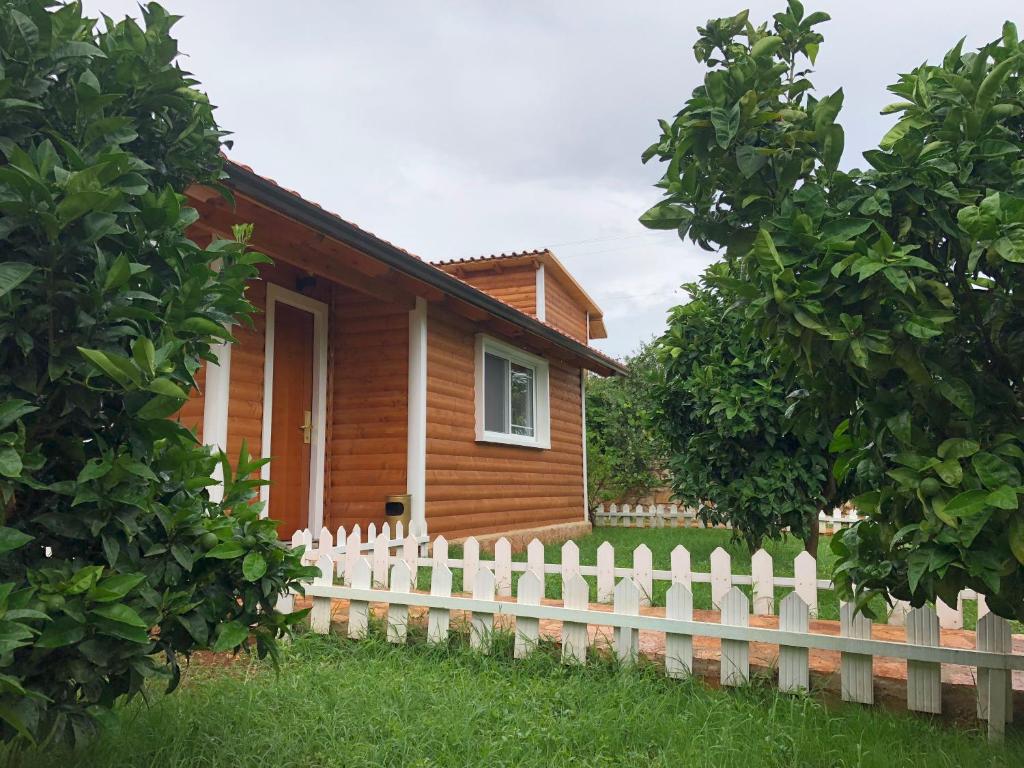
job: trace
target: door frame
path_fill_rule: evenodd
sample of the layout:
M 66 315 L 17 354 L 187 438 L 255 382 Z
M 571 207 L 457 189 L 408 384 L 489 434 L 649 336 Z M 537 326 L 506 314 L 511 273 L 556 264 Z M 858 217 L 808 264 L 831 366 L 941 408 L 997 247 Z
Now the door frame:
M 313 328 L 314 341 L 312 422 L 308 527 L 316 538 L 323 523 L 325 472 L 328 348 L 328 304 L 306 296 L 268 281 L 266 285 L 263 416 L 262 422 L 262 457 L 271 457 L 273 392 L 274 376 L 275 309 L 279 302 L 311 313 L 314 319 Z M 270 485 L 262 485 L 259 498 L 265 503 L 261 516 L 268 517 L 270 512 Z M 261 467 L 261 478 L 268 483 L 271 479 L 271 461 Z

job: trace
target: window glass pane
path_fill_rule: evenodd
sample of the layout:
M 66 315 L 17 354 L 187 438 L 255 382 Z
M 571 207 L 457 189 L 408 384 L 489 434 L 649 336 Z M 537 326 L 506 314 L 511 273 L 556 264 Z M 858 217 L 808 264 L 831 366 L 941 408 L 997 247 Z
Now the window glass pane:
M 534 373 L 533 369 L 513 363 L 511 367 L 511 380 L 510 384 L 511 396 L 511 433 L 517 435 L 534 436 Z
M 508 413 L 508 370 L 509 362 L 505 359 L 486 352 L 484 363 L 484 427 L 486 431 L 508 433 L 507 417 Z

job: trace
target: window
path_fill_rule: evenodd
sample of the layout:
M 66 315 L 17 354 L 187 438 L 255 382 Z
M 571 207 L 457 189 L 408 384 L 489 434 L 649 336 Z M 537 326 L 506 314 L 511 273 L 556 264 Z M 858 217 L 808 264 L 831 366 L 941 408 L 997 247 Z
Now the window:
M 477 339 L 477 440 L 483 441 L 548 448 L 550 444 L 548 417 L 548 365 L 545 360 L 480 334 Z

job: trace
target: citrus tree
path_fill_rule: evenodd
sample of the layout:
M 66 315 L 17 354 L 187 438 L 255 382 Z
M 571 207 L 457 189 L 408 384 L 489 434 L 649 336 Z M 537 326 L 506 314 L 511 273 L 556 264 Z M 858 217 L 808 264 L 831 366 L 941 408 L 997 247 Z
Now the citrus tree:
M 658 342 L 665 368 L 664 383 L 658 388 L 663 431 L 667 437 L 673 490 L 679 500 L 695 509 L 705 524 L 730 524 L 735 536 L 744 540 L 752 552 L 759 548 L 765 538 L 779 539 L 788 533 L 802 540 L 809 553 L 817 555 L 819 512 L 844 500 L 831 472 L 828 450 L 831 430 L 826 416 L 806 401 L 807 393 L 798 389 L 773 360 L 767 346 L 758 336 L 746 333 L 742 306 L 723 291 L 703 283 L 684 286 L 692 299 L 670 311 L 667 331 Z M 728 268 L 723 263 L 711 269 L 711 274 L 721 274 Z
M 10 0 L 0 7 L 0 292 L 0 737 L 79 739 L 93 730 L 95 714 L 139 693 L 154 676 L 177 685 L 182 658 L 198 648 L 229 651 L 245 647 L 251 634 L 260 655 L 275 653 L 275 642 L 299 617 L 275 612 L 276 598 L 309 574 L 296 553 L 278 546 L 275 527 L 252 502 L 259 464 L 243 451 L 234 468 L 171 418 L 195 385 L 194 374 L 232 323 L 247 322 L 253 309 L 243 292 L 262 257 L 238 242 L 218 242 L 201 249 L 185 235 L 197 216 L 180 193 L 191 182 L 219 183 L 221 133 L 198 83 L 176 65 L 177 45 L 170 33 L 175 18 L 153 3 L 142 8 L 146 28 L 129 19 L 100 28 L 75 4 Z M 214 503 L 206 491 L 218 462 L 225 476 L 223 501 Z
M 626 360 L 630 372 L 625 376 L 588 379 L 586 393 L 588 501 L 592 508 L 604 502 L 635 502 L 667 484 L 667 444 L 660 428 L 661 418 L 656 390 L 663 378 L 663 367 L 657 355 L 654 342 L 648 342 Z
M 823 38 L 815 28 L 828 18 L 793 1 L 770 24 L 753 25 L 745 14 L 712 21 L 700 31 L 694 53 L 709 68 L 702 83 L 644 156 L 667 162 L 663 199 L 642 217 L 647 226 L 673 228 L 708 249 L 721 250 L 730 270 L 713 281 L 742 297 L 749 328 L 771 342 L 775 354 L 837 418 L 832 443 L 836 478 L 852 477 L 865 492 L 855 500 L 868 519 L 833 540 L 840 562 L 834 579 L 863 606 L 877 592 L 920 603 L 939 596 L 952 604 L 960 588 L 971 587 L 987 595 L 994 612 L 1024 619 L 1024 514 L 1021 510 L 1024 463 L 1024 306 L 1024 50 L 1010 22 L 995 41 L 968 53 L 959 42 L 938 62 L 921 65 L 889 87 L 899 100 L 884 110 L 898 119 L 876 148 L 864 153 L 867 170 L 841 170 L 844 131 L 837 122 L 843 91 L 818 97 L 808 77 Z

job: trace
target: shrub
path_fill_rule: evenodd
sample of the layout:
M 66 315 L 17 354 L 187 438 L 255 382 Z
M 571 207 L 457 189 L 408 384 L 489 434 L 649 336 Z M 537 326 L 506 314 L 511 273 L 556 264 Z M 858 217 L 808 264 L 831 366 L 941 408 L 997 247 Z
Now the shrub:
M 275 654 L 275 643 L 299 617 L 275 613 L 276 597 L 308 574 L 297 554 L 278 545 L 275 527 L 251 501 L 260 464 L 243 451 L 235 467 L 198 444 L 192 433 L 171 418 L 195 384 L 194 375 L 215 344 L 230 339 L 229 324 L 248 321 L 253 308 L 244 298 L 244 286 L 264 257 L 248 251 L 243 242 L 216 242 L 203 250 L 184 234 L 197 215 L 180 192 L 193 181 L 216 184 L 221 174 L 221 133 L 208 100 L 175 62 L 178 47 L 169 32 L 176 19 L 154 3 L 144 7 L 145 29 L 128 19 L 99 30 L 77 5 L 14 0 L 0 8 L 0 235 L 4 252 L 0 282 L 0 736 L 76 740 L 93 730 L 95 714 L 139 693 L 149 677 L 162 676 L 175 687 L 182 657 L 201 647 L 221 651 L 243 648 L 252 632 L 259 655 Z M 214 502 L 207 491 L 218 464 L 224 475 L 223 501 Z

